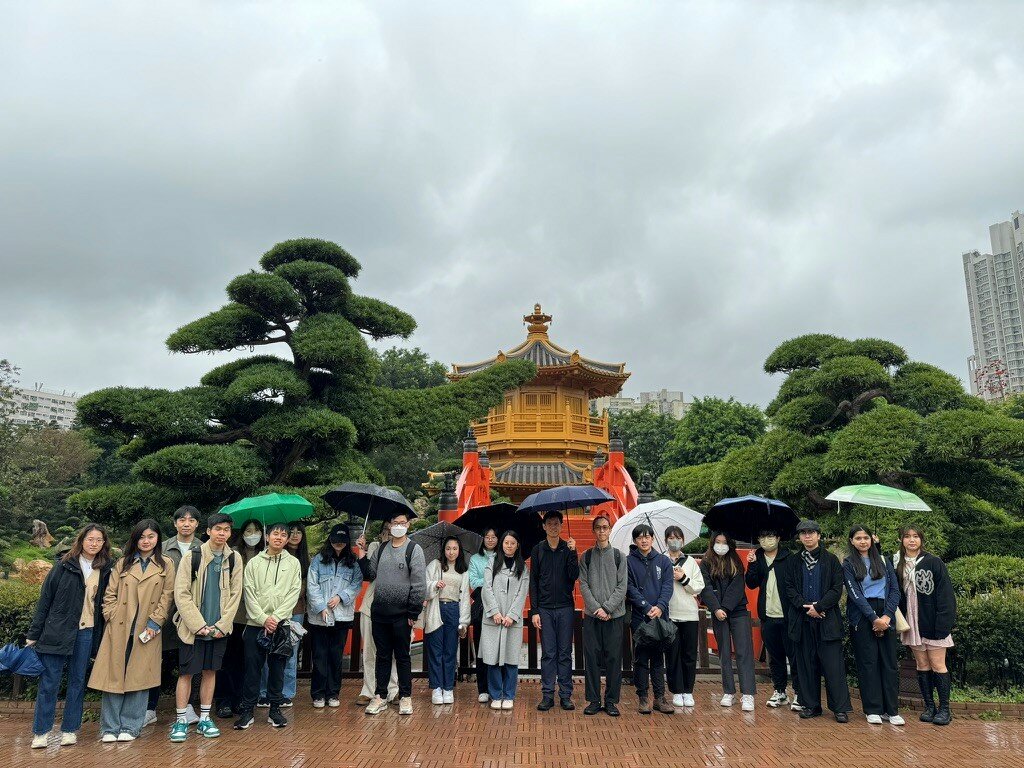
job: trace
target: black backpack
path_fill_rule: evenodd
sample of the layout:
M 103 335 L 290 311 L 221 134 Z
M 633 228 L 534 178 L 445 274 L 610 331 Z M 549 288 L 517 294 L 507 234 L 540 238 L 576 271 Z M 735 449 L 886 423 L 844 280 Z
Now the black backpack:
M 201 557 L 197 558 L 192 555 L 200 550 L 193 550 L 189 553 L 191 564 L 191 580 L 193 584 L 196 582 L 200 566 Z M 229 578 L 232 576 L 235 563 L 236 554 L 233 550 L 228 560 L 228 568 Z
M 617 548 L 613 548 L 613 556 L 616 569 L 618 569 L 621 565 L 622 552 Z M 591 565 L 593 548 L 587 550 L 583 557 L 588 573 L 590 569 Z

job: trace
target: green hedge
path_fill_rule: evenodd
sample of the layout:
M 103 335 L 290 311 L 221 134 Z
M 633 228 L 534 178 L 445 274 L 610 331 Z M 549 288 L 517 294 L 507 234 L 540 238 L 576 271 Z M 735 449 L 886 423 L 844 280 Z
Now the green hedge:
M 958 600 L 957 626 L 953 633 L 956 646 L 957 665 L 961 684 L 965 682 L 998 689 L 1003 689 L 1024 684 L 1024 625 L 1024 590 L 1005 590 Z
M 0 580 L 0 646 L 13 642 L 19 642 L 23 640 L 32 618 L 35 604 L 39 598 L 40 590 L 39 585 L 32 585 L 16 580 Z
M 949 566 L 949 573 L 955 589 L 959 595 L 970 597 L 997 591 L 1024 589 L 1024 558 L 995 555 L 975 555 L 954 560 Z
M 1024 523 L 1011 523 L 1000 525 L 983 526 L 972 529 L 961 528 L 950 539 L 947 555 L 948 559 L 984 554 L 1024 557 Z

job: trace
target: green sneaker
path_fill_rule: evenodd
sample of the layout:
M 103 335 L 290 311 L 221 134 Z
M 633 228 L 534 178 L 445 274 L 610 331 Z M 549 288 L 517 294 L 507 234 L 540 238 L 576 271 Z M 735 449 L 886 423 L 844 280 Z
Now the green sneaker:
M 216 738 L 221 735 L 220 731 L 212 719 L 203 719 L 197 725 L 197 733 L 202 736 L 208 738 Z
M 169 735 L 170 742 L 182 742 L 186 741 L 188 733 L 188 726 L 186 722 L 179 721 L 175 721 Z

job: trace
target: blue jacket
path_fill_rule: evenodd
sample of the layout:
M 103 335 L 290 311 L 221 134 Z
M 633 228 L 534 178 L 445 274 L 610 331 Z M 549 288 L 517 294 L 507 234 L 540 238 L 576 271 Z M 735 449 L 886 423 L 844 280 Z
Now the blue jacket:
M 645 557 L 636 545 L 631 545 L 627 563 L 628 572 L 627 601 L 632 609 L 631 628 L 635 629 L 643 622 L 648 620 L 646 614 L 655 606 L 661 609 L 663 615 L 667 618 L 669 605 L 673 592 L 673 577 L 672 562 L 663 554 L 653 550 Z
M 868 601 L 863 595 L 861 588 L 861 582 L 856 579 L 853 563 L 847 557 L 843 562 L 843 572 L 847 590 L 847 616 L 851 626 L 856 627 L 862 617 L 872 622 L 879 617 L 871 607 Z M 900 606 L 901 592 L 899 582 L 890 558 L 882 558 L 886 568 L 886 584 L 885 613 L 890 619 L 890 626 L 895 627 L 895 611 Z
M 334 621 L 352 621 L 354 617 L 354 602 L 362 586 L 363 576 L 358 564 L 347 565 L 343 562 L 325 561 L 318 553 L 310 563 L 307 579 L 307 598 L 306 603 L 307 617 L 310 625 L 325 626 L 322 614 L 327 608 L 327 602 L 336 595 L 340 598 L 340 603 L 332 611 Z

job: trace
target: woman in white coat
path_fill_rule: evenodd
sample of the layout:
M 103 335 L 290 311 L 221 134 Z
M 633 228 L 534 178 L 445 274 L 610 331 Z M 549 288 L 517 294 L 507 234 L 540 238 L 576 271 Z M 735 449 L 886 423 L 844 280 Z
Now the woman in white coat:
M 699 619 L 697 598 L 704 588 L 703 576 L 696 560 L 682 552 L 684 538 L 682 530 L 673 524 L 665 529 L 666 554 L 673 563 L 673 592 L 669 605 L 669 619 L 675 624 L 677 631 L 675 639 L 667 650 L 667 662 L 666 667 L 668 687 L 673 695 L 673 707 L 692 707 L 696 704 L 693 697 L 698 649 Z
M 484 612 L 480 649 L 481 658 L 488 667 L 489 692 L 492 709 L 512 710 L 517 685 L 519 665 L 523 642 L 523 611 L 529 590 L 529 572 L 525 565 L 518 535 L 513 531 L 506 531 L 501 538 L 501 552 L 486 569 L 482 593 Z
M 471 620 L 470 587 L 468 567 L 464 559 L 460 539 L 451 535 L 443 541 L 441 558 L 432 561 L 426 568 L 426 598 L 423 618 L 425 643 L 427 654 L 427 668 L 433 704 L 453 704 L 453 693 L 456 670 L 459 638 L 465 637 Z

